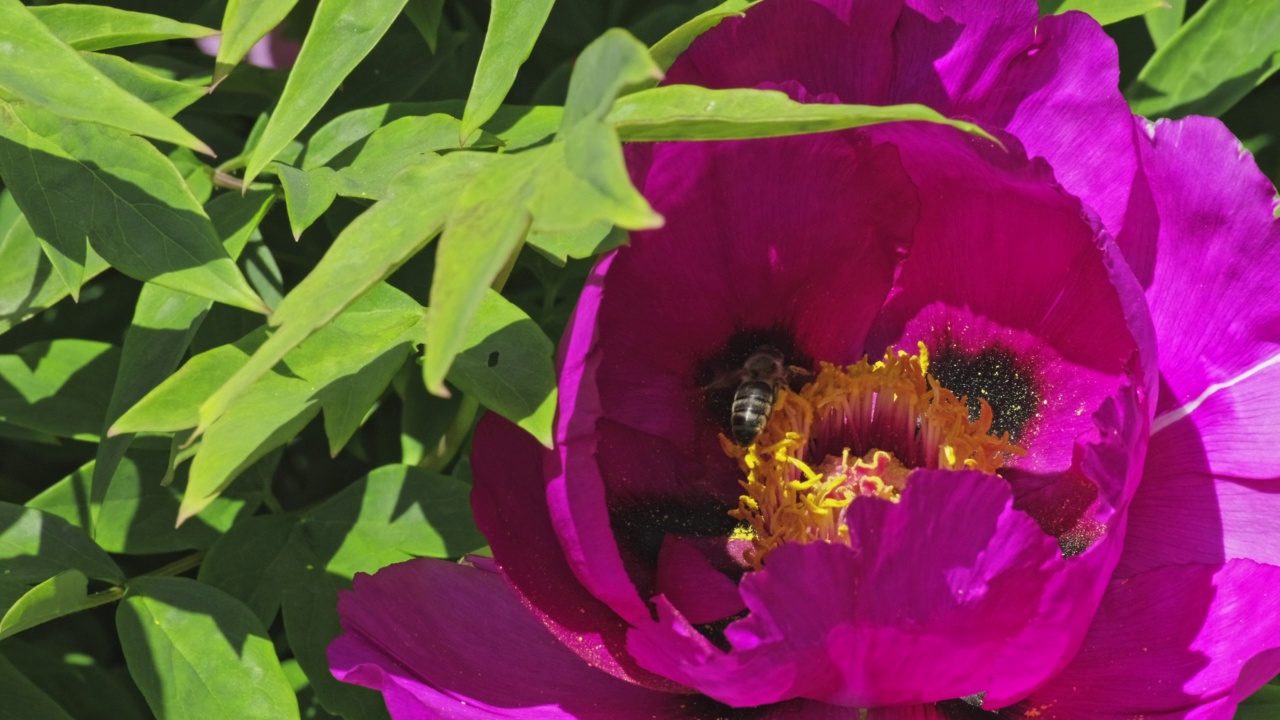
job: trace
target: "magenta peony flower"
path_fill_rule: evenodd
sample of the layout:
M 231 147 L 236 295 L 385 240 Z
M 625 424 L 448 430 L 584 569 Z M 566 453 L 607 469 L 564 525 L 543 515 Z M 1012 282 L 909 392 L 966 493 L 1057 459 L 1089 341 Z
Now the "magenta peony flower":
M 1132 116 L 1118 90 L 1115 46 L 1086 14 L 1039 18 L 1033 0 L 770 0 L 704 34 L 672 68 L 666 82 L 780 89 L 805 102 L 921 103 L 986 126 L 1008 150 L 943 127 L 912 123 L 768 141 L 635 145 L 628 156 L 636 183 L 668 223 L 598 262 L 560 346 L 560 410 L 551 452 L 499 417 L 487 416 L 475 432 L 473 509 L 495 557 L 462 565 L 420 559 L 360 577 L 338 606 L 346 632 L 329 649 L 336 677 L 382 691 L 394 718 L 857 718 L 968 718 L 1223 718 L 1280 669 L 1280 535 L 1266 525 L 1280 510 L 1277 464 L 1280 314 L 1274 290 L 1280 257 L 1274 190 L 1219 121 L 1197 118 L 1153 124 Z M 778 383 L 776 403 L 755 439 L 735 445 L 729 416 L 739 383 Z

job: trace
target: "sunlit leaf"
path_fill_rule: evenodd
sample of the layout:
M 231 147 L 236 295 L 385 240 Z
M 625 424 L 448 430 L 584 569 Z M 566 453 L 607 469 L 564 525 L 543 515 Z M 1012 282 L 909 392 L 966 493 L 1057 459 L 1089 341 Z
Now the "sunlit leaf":
M 179 38 L 193 39 L 217 34 L 216 30 L 198 25 L 180 22 L 161 16 L 92 4 L 61 3 L 44 6 L 32 6 L 28 9 L 60 39 L 76 49 L 90 51 Z
M 171 117 L 206 95 L 204 89 L 196 85 L 175 81 L 156 74 L 139 65 L 118 56 L 104 53 L 93 53 L 85 52 L 84 58 L 113 82 L 144 101 L 165 115 Z
M 212 82 L 216 86 L 247 55 L 254 45 L 285 19 L 298 0 L 228 0 L 221 27 L 221 35 Z
M 1182 28 L 1156 51 L 1126 93 L 1134 112 L 1147 117 L 1180 117 L 1193 114 L 1215 116 L 1222 114 L 1280 68 L 1280 15 L 1273 4 L 1251 0 L 1210 0 L 1185 23 Z
M 41 582 L 66 570 L 75 569 L 90 577 L 116 583 L 124 581 L 124 575 L 107 554 L 83 531 L 59 517 L 37 510 L 0 502 L 0 564 L 5 580 L 28 583 Z
M 1165 0 L 1165 7 L 1158 8 L 1147 13 L 1144 17 L 1145 22 L 1154 45 L 1157 49 L 1163 46 L 1180 28 L 1184 21 L 1186 9 L 1186 0 Z
M 405 13 L 419 30 L 431 51 L 436 52 L 444 4 L 444 0 L 409 0 L 405 8 Z
M 88 579 L 80 570 L 70 569 L 41 582 L 26 593 L 0 618 L 0 640 L 49 621 L 97 605 L 87 594 Z
M 1039 0 L 1040 11 L 1042 15 L 1057 14 L 1070 11 L 1085 11 L 1101 24 L 1106 25 L 1142 15 L 1159 8 L 1168 7 L 1168 0 Z
M 59 39 L 25 7 L 17 0 L 0 0 L 0 46 L 6 49 L 4 62 L 0 63 L 0 89 L 40 106 L 64 118 L 105 124 L 132 133 L 173 143 L 211 154 L 209 148 L 180 125 L 113 83 L 94 68 L 76 51 Z
M 119 351 L 109 344 L 75 339 L 60 339 L 26 345 L 13 354 L 0 355 L 0 420 L 55 436 L 91 440 L 98 439 L 119 360 Z
M 696 16 L 669 33 L 650 48 L 651 57 L 663 71 L 669 69 L 677 57 L 685 51 L 698 36 L 717 25 L 726 18 L 740 16 L 760 0 L 729 0 Z
M 499 107 L 515 80 L 518 69 L 528 57 L 553 5 L 553 0 L 491 0 L 491 10 L 484 44 L 463 115 L 460 136 L 464 139 L 486 122 Z
M 177 711 L 184 717 L 218 720 L 287 720 L 300 717 L 296 698 L 282 670 L 270 637 L 249 609 L 221 591 L 186 578 L 147 577 L 130 580 L 128 597 L 117 608 L 116 623 L 129 670 L 156 717 L 174 717 Z
M 364 0 L 356 4 L 345 0 L 320 0 L 312 23 L 276 108 L 246 164 L 245 183 L 251 182 L 263 168 L 301 132 L 347 76 L 383 36 L 407 0 Z
M 70 295 L 68 286 L 55 271 L 37 236 L 24 217 L 20 217 L 0 238 L 0 334 Z M 82 280 L 87 281 L 108 268 L 107 263 L 90 247 L 86 252 Z

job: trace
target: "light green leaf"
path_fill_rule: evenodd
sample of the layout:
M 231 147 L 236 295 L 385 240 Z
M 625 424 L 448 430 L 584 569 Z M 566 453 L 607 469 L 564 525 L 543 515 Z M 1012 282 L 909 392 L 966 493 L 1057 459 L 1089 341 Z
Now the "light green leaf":
M 215 63 L 215 68 L 212 80 L 214 86 L 218 85 L 257 43 L 285 19 L 298 0 L 229 0 L 221 24 L 222 35 Z
M 554 362 L 555 347 L 539 327 L 525 313 L 491 289 L 486 294 L 463 344 L 465 349 L 457 355 L 449 375 L 449 381 L 484 405 L 528 431 L 544 445 L 551 448 L 551 435 L 556 403 L 556 378 Z
M 501 104 L 514 82 L 519 68 L 528 58 L 553 6 L 553 0 L 491 0 L 491 10 L 484 44 L 463 115 L 460 136 L 464 140 L 487 121 Z
M 337 185 L 336 172 L 328 167 L 319 167 L 308 170 L 301 170 L 284 164 L 275 164 L 275 168 L 284 193 L 290 227 L 295 240 L 326 211 L 337 197 Z
M 405 8 L 405 13 L 415 25 L 423 37 L 432 53 L 436 52 L 444 4 L 444 0 L 409 0 Z
M 236 398 L 302 341 L 317 331 L 398 267 L 438 233 L 464 184 L 483 167 L 495 160 L 495 156 L 477 153 L 453 153 L 435 162 L 400 173 L 385 197 L 346 227 L 313 270 L 286 296 L 269 320 L 276 329 L 267 342 L 200 407 L 198 434 L 227 411 Z
M 599 255 L 626 244 L 628 240 L 627 232 L 606 221 L 598 221 L 579 230 L 566 232 L 531 232 L 527 239 L 528 244 L 557 265 L 564 266 L 568 258 L 580 259 Z
M 236 523 L 251 516 L 261 502 L 256 493 L 239 493 L 237 488 L 215 500 L 196 517 L 179 527 L 174 527 L 186 481 L 184 473 L 170 486 L 162 486 L 161 481 L 167 469 L 168 451 L 132 449 L 117 463 L 101 505 L 97 523 L 93 526 L 93 539 L 98 546 L 111 553 L 138 554 L 166 553 L 207 548 Z M 87 529 L 91 527 L 90 484 L 96 465 L 91 461 L 27 502 L 26 506 L 61 517 L 77 527 Z
M 944 124 L 977 136 L 992 139 L 977 125 L 947 118 L 923 105 L 867 106 L 798 103 L 780 91 L 744 88 L 717 90 L 688 85 L 671 85 L 641 91 L 619 98 L 607 118 L 623 141 L 716 140 L 760 138 L 838 130 L 889 122 L 918 121 Z
M 624 30 L 615 28 L 606 32 L 586 47 L 576 62 L 570 82 L 559 132 L 562 137 L 584 120 L 602 121 L 616 99 L 624 91 L 662 78 L 662 72 L 649 55 L 644 45 Z
M 125 337 L 120 364 L 103 428 L 104 433 L 123 413 L 174 371 L 185 354 L 211 305 L 207 299 L 150 284 L 142 288 L 128 332 Z M 232 258 L 237 258 L 274 201 L 274 192 L 258 188 L 241 193 L 225 193 L 209 203 L 207 210 L 224 247 Z M 129 435 L 118 435 L 101 441 L 98 449 L 90 499 L 94 519 L 92 526 L 97 528 L 97 514 L 116 466 L 133 438 Z
M 191 84 L 172 80 L 156 74 L 119 56 L 103 53 L 86 52 L 82 54 L 88 62 L 113 82 L 158 110 L 166 116 L 171 117 L 206 95 L 204 88 Z
M 249 184 L 265 166 L 298 135 L 355 67 L 373 48 L 403 8 L 406 0 L 365 0 L 354 4 L 346 0 L 320 0 L 315 16 L 276 108 L 246 164 L 244 180 Z
M 0 704 L 0 720 L 30 720 L 35 717 L 44 720 L 74 720 L 60 705 L 36 686 L 27 678 L 5 657 L 0 657 L 0 696 L 6 700 Z
M 0 355 L 0 420 L 51 435 L 87 440 L 97 440 L 119 361 L 119 350 L 105 343 L 72 339 L 60 339 L 31 344 L 10 355 Z
M 465 146 L 459 146 L 459 120 L 444 114 L 433 115 L 404 117 L 391 122 L 375 131 L 365 139 L 361 146 L 342 153 L 328 164 L 337 170 L 336 186 L 340 195 L 368 199 L 381 199 L 393 177 L 406 167 L 429 163 L 436 152 L 480 145 L 492 147 L 501 142 L 495 138 L 472 132 Z
M 216 30 L 198 25 L 180 22 L 160 16 L 91 4 L 60 3 L 46 6 L 33 6 L 28 9 L 61 40 L 77 50 L 92 51 L 165 40 L 185 38 L 190 39 L 205 37 L 216 34 Z
M 102 125 L 66 121 L 26 103 L 0 104 L 0 172 L 38 236 L 52 245 L 76 268 L 85 267 L 87 242 L 114 267 L 132 277 L 251 310 L 265 309 L 220 243 L 212 224 L 171 162 L 148 143 Z
M 1183 24 L 1186 10 L 1186 0 L 1165 0 L 1165 7 L 1154 9 L 1143 17 L 1154 45 L 1158 49 L 1168 42 Z
M 60 617 L 101 604 L 90 598 L 87 592 L 88 578 L 79 570 L 69 569 L 42 582 L 26 592 L 0 619 L 0 641 L 23 631 Z
M 650 54 L 661 70 L 666 71 L 675 61 L 692 43 L 698 36 L 717 25 L 726 18 L 741 16 L 760 0 L 728 0 L 719 5 L 689 20 L 665 36 L 650 49 Z
M 91 540 L 85 532 L 59 517 L 37 510 L 0 502 L 0 579 L 25 583 L 40 582 L 66 570 L 75 569 L 90 577 L 116 583 L 124 581 L 124 575 L 107 554 Z
M 129 595 L 119 605 L 115 620 L 129 670 L 156 717 L 208 720 L 285 720 L 300 718 L 296 698 L 280 666 L 273 644 L 261 624 L 248 608 L 221 591 L 187 578 L 145 577 L 129 581 Z
M 1102 25 L 1106 25 L 1142 15 L 1156 9 L 1168 7 L 1168 0 L 1039 0 L 1040 11 L 1042 15 L 1058 14 L 1070 11 L 1083 11 L 1090 15 Z
M 1177 33 L 1158 49 L 1126 92 L 1135 113 L 1148 117 L 1180 117 L 1194 115 L 1220 116 L 1280 68 L 1280 16 L 1273 4 L 1254 0 L 1209 0 Z
M 24 217 L 20 217 L 0 238 L 0 334 L 58 302 L 69 295 L 68 286 L 55 271 L 38 238 Z M 83 280 L 87 281 L 108 268 L 107 263 L 90 247 L 85 254 Z M 7 191 L 3 197 L 9 198 Z
M 212 155 L 210 149 L 177 123 L 113 83 L 91 65 L 75 50 L 60 40 L 18 0 L 0 0 L 0 69 L 0 88 L 65 118 L 108 125 L 131 133 L 169 142 Z

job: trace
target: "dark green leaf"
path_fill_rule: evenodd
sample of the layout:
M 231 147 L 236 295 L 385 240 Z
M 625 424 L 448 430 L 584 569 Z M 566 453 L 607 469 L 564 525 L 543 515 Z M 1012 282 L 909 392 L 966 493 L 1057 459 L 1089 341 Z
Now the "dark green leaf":
M 231 595 L 249 607 L 266 628 L 272 624 L 279 609 L 283 591 L 291 583 L 304 562 L 291 543 L 297 519 L 291 516 L 272 514 L 252 518 L 235 526 L 212 546 L 200 568 L 199 580 Z
M 37 687 L 16 668 L 7 658 L 0 656 L 0 697 L 4 697 L 4 702 L 0 704 L 0 720 L 31 720 L 36 717 L 42 720 L 74 720 L 60 705 Z
M 717 90 L 688 85 L 671 85 L 641 91 L 619 98 L 607 118 L 624 141 L 714 140 L 759 138 L 831 131 L 889 122 L 918 121 L 945 124 L 980 137 L 991 139 L 980 127 L 971 123 L 949 119 L 923 105 L 872 106 L 798 103 L 779 91 L 744 88 Z
M 150 716 L 141 695 L 129 685 L 127 676 L 112 672 L 114 668 L 82 652 L 69 653 L 46 643 L 29 642 L 20 637 L 0 643 L 0 654 L 22 670 L 28 679 L 43 691 L 57 697 L 60 704 L 77 720 L 147 720 Z
M 444 2 L 444 0 L 409 0 L 404 11 L 422 35 L 432 53 L 436 52 Z
M 486 122 L 501 104 L 514 82 L 519 68 L 527 60 L 552 8 L 553 0 L 492 0 L 487 33 L 463 116 L 460 137 L 464 139 Z
M 329 208 L 337 196 L 336 172 L 328 167 L 319 167 L 308 170 L 301 170 L 287 165 L 277 164 L 275 168 L 284 193 L 290 226 L 295 240 Z
M 403 8 L 406 0 L 364 0 L 356 4 L 343 0 L 320 0 L 314 19 L 278 104 L 261 138 L 248 159 L 245 172 L 245 183 L 251 182 L 263 168 L 301 132 L 352 70 L 373 48 Z
M 116 583 L 124 581 L 124 575 L 107 554 L 91 540 L 85 532 L 71 525 L 61 518 L 37 510 L 0 502 L 0 579 L 27 583 L 41 582 L 68 569 L 77 569 L 90 577 Z
M 262 305 L 218 240 L 215 229 L 172 164 L 147 142 L 101 125 L 65 121 L 28 104 L 0 104 L 0 171 L 38 236 L 54 245 L 76 268 L 84 268 L 87 241 L 114 267 L 132 277 L 252 310 L 263 310 Z
M 60 39 L 78 50 L 92 51 L 179 38 L 195 39 L 216 34 L 216 30 L 159 16 L 98 5 L 65 3 L 44 6 L 31 6 L 30 11 Z
M 247 607 L 220 591 L 186 578 L 144 577 L 129 582 L 129 595 L 120 604 L 117 614 L 117 627 L 130 672 L 156 717 L 210 720 L 286 720 L 300 717 L 296 699 L 281 667 L 273 646 L 261 624 Z
M 698 36 L 717 25 L 726 18 L 742 16 L 748 9 L 760 0 L 728 0 L 715 7 L 689 20 L 665 36 L 650 49 L 650 54 L 660 69 L 664 71 L 670 68 L 678 56 L 686 50 Z
M 60 617 L 101 604 L 88 596 L 87 589 L 88 578 L 81 572 L 71 568 L 36 585 L 14 604 L 0 619 L 0 640 Z
M 169 142 L 212 155 L 209 149 L 180 125 L 111 82 L 91 65 L 76 51 L 59 39 L 17 0 L 0 0 L 0 45 L 8 48 L 5 62 L 0 65 L 0 88 L 65 118 L 106 124 L 128 132 Z
M 1106 25 L 1142 15 L 1158 8 L 1167 7 L 1167 0 L 1039 0 L 1041 15 L 1057 14 L 1070 11 L 1083 11 L 1090 15 L 1101 24 Z
M 244 57 L 254 45 L 285 19 L 298 0 L 229 0 L 224 14 L 221 28 L 222 34 L 217 56 L 213 80 L 214 85 L 218 85 Z
M 1222 114 L 1280 67 L 1280 15 L 1272 4 L 1253 0 L 1209 0 L 1177 33 L 1158 49 L 1126 93 L 1134 112 L 1147 117 L 1180 117 L 1193 114 L 1215 116 Z
M 56 436 L 88 440 L 97 440 L 110 395 L 111 382 L 117 371 L 119 352 L 114 346 L 92 341 L 63 339 L 27 345 L 13 355 L 0 355 L 0 420 Z
M 556 403 L 556 378 L 554 362 L 554 345 L 528 315 L 491 289 L 485 296 L 464 342 L 464 348 L 457 357 L 449 374 L 448 381 L 478 400 L 485 406 L 512 421 L 532 434 L 545 446 L 551 447 L 551 435 Z

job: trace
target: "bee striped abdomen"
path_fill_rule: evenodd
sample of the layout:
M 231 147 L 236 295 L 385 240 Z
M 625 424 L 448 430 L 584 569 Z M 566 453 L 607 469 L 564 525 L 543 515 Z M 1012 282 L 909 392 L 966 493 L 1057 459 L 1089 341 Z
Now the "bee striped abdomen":
M 771 383 L 761 380 L 747 380 L 738 387 L 733 399 L 731 421 L 731 431 L 735 442 L 741 446 L 749 445 L 767 425 L 775 398 L 775 386 Z

